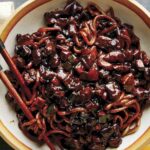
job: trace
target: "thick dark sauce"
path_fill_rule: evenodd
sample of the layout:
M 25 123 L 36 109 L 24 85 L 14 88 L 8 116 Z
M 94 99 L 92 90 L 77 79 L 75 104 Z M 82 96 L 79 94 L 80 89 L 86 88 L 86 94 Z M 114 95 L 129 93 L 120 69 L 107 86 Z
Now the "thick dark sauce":
M 145 52 L 140 50 L 140 41 L 133 31 L 133 26 L 121 23 L 121 20 L 115 16 L 112 8 L 105 12 L 101 10 L 94 4 L 90 4 L 84 9 L 78 2 L 70 0 L 63 9 L 45 13 L 44 17 L 46 26 L 41 28 L 36 33 L 22 35 L 18 34 L 16 38 L 17 42 L 13 59 L 20 72 L 21 72 L 27 85 L 33 94 L 31 101 L 26 100 L 25 94 L 16 83 L 15 77 L 12 77 L 10 71 L 6 71 L 8 76 L 36 118 L 37 119 L 29 122 L 19 108 L 16 109 L 19 120 L 19 124 L 22 130 L 29 135 L 41 141 L 45 133 L 62 149 L 79 150 L 85 149 L 90 150 L 102 150 L 108 147 L 118 147 L 121 142 L 121 137 L 133 133 L 138 128 L 140 119 L 144 106 L 150 102 L 150 61 Z M 10 100 L 14 99 L 7 93 L 6 98 Z

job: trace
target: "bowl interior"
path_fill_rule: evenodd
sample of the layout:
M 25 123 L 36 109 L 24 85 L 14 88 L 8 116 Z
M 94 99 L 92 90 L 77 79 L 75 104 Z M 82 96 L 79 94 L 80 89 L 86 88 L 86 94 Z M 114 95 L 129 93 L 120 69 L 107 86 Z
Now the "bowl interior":
M 7 49 L 12 56 L 13 54 L 15 43 L 15 38 L 17 33 L 25 34 L 26 33 L 32 33 L 36 31 L 40 27 L 44 25 L 43 20 L 43 15 L 46 11 L 50 11 L 55 9 L 58 8 L 62 8 L 65 4 L 66 0 L 64 0 L 58 1 L 54 0 L 44 3 L 45 0 L 43 0 L 43 5 L 37 7 L 31 11 L 26 14 L 21 20 L 19 20 L 8 35 L 5 42 Z M 93 0 L 91 1 L 95 3 L 98 5 L 104 10 L 105 10 L 111 6 L 112 6 L 115 12 L 115 15 L 121 19 L 122 21 L 130 24 L 134 26 L 134 30 L 135 32 L 140 38 L 142 50 L 146 51 L 150 57 L 150 41 L 149 43 L 150 35 L 150 31 L 148 27 L 140 17 L 129 9 L 122 5 L 112 0 L 106 0 L 108 1 L 100 0 Z M 30 140 L 25 136 L 24 135 L 18 127 L 18 123 L 15 112 L 14 111 L 5 99 L 6 88 L 4 86 L 0 80 L 0 99 L 1 99 L 0 103 L 1 109 L 0 114 L 0 118 L 1 120 L 5 125 L 12 133 L 17 138 L 22 142 L 29 147 L 34 150 L 41 150 L 39 149 L 45 150 L 49 148 L 45 145 L 40 146 Z M 139 129 L 135 134 L 128 136 L 124 138 L 122 143 L 118 149 L 124 149 L 127 147 L 139 138 L 150 125 L 150 119 L 148 119 L 150 113 L 150 109 L 148 109 L 144 111 L 141 121 L 141 125 Z M 1 63 L 4 67 L 4 70 L 8 68 L 2 57 L 0 55 L 0 59 Z M 91 0 L 79 0 L 79 1 L 82 5 L 86 5 Z M 23 10 L 26 11 L 26 9 Z

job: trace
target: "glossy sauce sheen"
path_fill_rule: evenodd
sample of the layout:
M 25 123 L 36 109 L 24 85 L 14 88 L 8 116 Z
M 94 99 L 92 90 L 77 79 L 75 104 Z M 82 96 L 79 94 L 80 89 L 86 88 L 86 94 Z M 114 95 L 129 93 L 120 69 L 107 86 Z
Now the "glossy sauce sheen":
M 26 94 L 20 87 L 15 78 L 12 76 L 10 71 L 6 71 L 7 75 L 36 119 L 29 121 L 18 107 L 13 103 L 15 107 L 19 121 L 19 125 L 22 131 L 31 139 L 42 142 L 45 134 L 56 144 L 62 149 L 75 150 L 102 150 L 108 147 L 117 148 L 121 143 L 122 137 L 135 132 L 138 128 L 143 109 L 146 105 L 150 103 L 150 60 L 146 54 L 140 47 L 140 39 L 136 36 L 132 25 L 122 24 L 120 19 L 115 16 L 112 8 L 104 12 L 94 4 L 90 3 L 85 9 L 77 1 L 69 0 L 63 10 L 58 10 L 44 13 L 46 27 L 42 27 L 36 32 L 32 34 L 17 35 L 16 40 L 15 54 L 13 60 L 21 73 L 27 85 L 32 93 L 32 98 L 27 101 Z M 6 97 L 9 101 L 13 101 L 13 97 L 7 92 Z

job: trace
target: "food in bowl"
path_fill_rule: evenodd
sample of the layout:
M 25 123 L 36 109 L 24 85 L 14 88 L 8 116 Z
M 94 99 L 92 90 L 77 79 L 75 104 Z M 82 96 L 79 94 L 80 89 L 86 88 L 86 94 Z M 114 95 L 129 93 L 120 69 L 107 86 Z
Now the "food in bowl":
M 6 71 L 7 75 L 25 102 L 36 119 L 29 121 L 19 108 L 15 105 L 16 110 L 19 121 L 19 126 L 26 135 L 39 141 L 43 141 L 43 136 L 46 135 L 57 145 L 62 149 L 87 149 L 92 150 L 118 147 L 121 143 L 122 137 L 135 132 L 138 129 L 143 109 L 150 102 L 150 60 L 144 51 L 141 51 L 140 44 L 140 39 L 135 35 L 132 25 L 121 23 L 121 20 L 115 16 L 112 8 L 106 11 L 103 11 L 91 2 L 85 9 L 78 2 L 70 0 L 67 3 L 63 10 L 58 10 L 44 13 L 46 27 L 43 27 L 33 34 L 17 35 L 16 40 L 15 54 L 13 60 L 21 73 L 28 87 L 32 93 L 32 98 L 28 101 L 25 93 L 20 87 L 15 77 L 13 77 L 11 71 Z M 5 95 L 8 100 L 14 100 L 9 92 Z

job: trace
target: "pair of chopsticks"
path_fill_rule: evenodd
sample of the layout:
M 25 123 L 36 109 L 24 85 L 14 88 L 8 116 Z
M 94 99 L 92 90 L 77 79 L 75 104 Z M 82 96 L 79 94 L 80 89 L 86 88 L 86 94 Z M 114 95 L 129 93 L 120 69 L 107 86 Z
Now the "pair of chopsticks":
M 20 85 L 26 94 L 26 95 L 28 98 L 29 100 L 32 96 L 32 95 L 30 91 L 26 85 L 24 80 L 22 76 L 18 70 L 16 66 L 11 58 L 9 54 L 5 48 L 4 44 L 0 38 L 0 52 L 7 63 L 9 67 L 14 74 L 17 78 L 17 79 L 20 84 Z
M 7 51 L 2 40 L 0 38 L 0 52 L 3 57 L 7 63 L 11 70 L 14 74 L 20 85 L 24 91 L 28 99 L 29 100 L 32 96 L 32 95 L 29 89 L 26 85 L 24 80 L 22 76 L 18 70 L 16 66 L 11 58 L 11 57 Z M 3 70 L 2 66 L 0 64 L 0 78 L 4 84 L 8 89 L 10 93 L 14 98 L 16 102 L 22 110 L 27 118 L 30 120 L 33 120 L 34 118 L 34 117 L 30 111 L 27 106 L 22 99 L 12 84 L 9 80 L 6 75 L 2 70 Z M 49 139 L 45 134 L 43 138 L 44 140 L 47 144 L 51 150 L 55 150 L 55 147 L 54 146 L 50 141 Z

